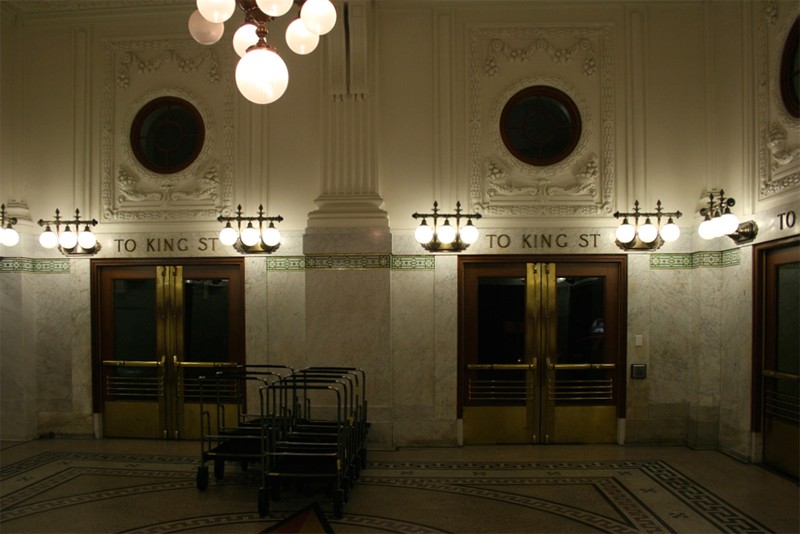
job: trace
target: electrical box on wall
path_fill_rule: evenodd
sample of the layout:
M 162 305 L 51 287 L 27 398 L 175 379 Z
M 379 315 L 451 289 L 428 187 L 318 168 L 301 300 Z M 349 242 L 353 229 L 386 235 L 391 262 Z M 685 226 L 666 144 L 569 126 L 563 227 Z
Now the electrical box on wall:
M 646 378 L 647 372 L 647 368 L 646 364 L 631 364 L 631 378 L 636 379 L 642 379 Z

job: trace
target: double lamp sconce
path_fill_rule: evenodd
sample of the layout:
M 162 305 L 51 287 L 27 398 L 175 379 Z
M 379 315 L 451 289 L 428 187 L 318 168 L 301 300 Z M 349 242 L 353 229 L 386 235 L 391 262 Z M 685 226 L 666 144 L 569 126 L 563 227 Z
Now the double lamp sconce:
M 453 213 L 441 212 L 435 200 L 431 213 L 413 213 L 412 218 L 422 220 L 415 232 L 415 239 L 429 252 L 462 252 L 479 239 L 479 232 L 473 221 L 482 218 L 481 213 L 464 213 L 459 201 Z M 642 211 L 637 199 L 632 212 L 614 212 L 614 218 L 622 218 L 622 224 L 615 230 L 616 244 L 624 250 L 652 251 L 679 238 L 680 230 L 675 221 L 683 215 L 680 211 L 666 212 L 659 199 L 654 212 Z M 219 241 L 243 254 L 270 254 L 280 247 L 281 235 L 274 223 L 284 221 L 281 216 L 267 216 L 260 204 L 256 216 L 246 216 L 240 204 L 232 216 L 219 215 L 216 220 L 226 225 L 219 233 Z M 73 219 L 65 219 L 57 208 L 54 219 L 37 221 L 44 229 L 38 241 L 46 249 L 58 248 L 63 255 L 94 255 L 102 248 L 91 228 L 99 221 L 82 219 L 77 208 Z M 754 221 L 740 222 L 730 209 L 736 204 L 733 198 L 726 197 L 723 189 L 717 194 L 709 193 L 707 205 L 698 210 L 703 219 L 698 229 L 698 236 L 707 240 L 727 235 L 737 244 L 747 243 L 757 237 L 758 227 Z M 3 203 L 0 207 L 0 245 L 11 247 L 19 243 L 20 237 L 14 227 L 18 218 L 9 216 Z

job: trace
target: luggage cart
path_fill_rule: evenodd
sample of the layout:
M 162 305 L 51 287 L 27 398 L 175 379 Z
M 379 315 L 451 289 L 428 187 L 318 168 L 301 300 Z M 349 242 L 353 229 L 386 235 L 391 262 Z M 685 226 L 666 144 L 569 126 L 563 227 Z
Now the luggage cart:
M 219 370 L 214 375 L 207 377 L 200 377 L 200 402 L 201 424 L 200 439 L 201 457 L 196 476 L 196 487 L 203 492 L 207 488 L 209 481 L 209 470 L 206 463 L 213 460 L 215 480 L 221 480 L 224 476 L 225 462 L 238 462 L 245 471 L 251 463 L 261 462 L 261 412 L 251 413 L 246 407 L 261 404 L 259 400 L 248 399 L 248 392 L 260 393 L 262 386 L 294 372 L 291 368 L 279 365 L 240 365 Z M 226 406 L 235 406 L 235 414 L 228 413 Z
M 263 518 L 268 513 L 270 499 L 279 500 L 283 483 L 288 480 L 324 480 L 328 482 L 333 496 L 333 509 L 336 517 L 341 517 L 349 488 L 351 468 L 356 432 L 349 420 L 353 415 L 354 383 L 352 375 L 318 372 L 306 369 L 264 386 L 263 411 L 266 424 L 262 426 L 262 481 L 258 496 L 258 511 Z

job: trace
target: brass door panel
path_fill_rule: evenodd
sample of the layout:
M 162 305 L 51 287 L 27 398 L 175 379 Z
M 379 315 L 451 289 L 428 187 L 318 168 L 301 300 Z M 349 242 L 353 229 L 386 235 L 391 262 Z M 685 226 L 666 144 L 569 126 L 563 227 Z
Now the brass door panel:
M 619 407 L 625 397 L 620 390 L 619 362 L 624 360 L 619 341 L 621 317 L 618 279 L 621 275 L 617 265 L 584 265 L 563 263 L 501 262 L 486 260 L 485 264 L 461 265 L 461 328 L 460 414 L 462 418 L 464 442 L 470 444 L 525 443 L 603 443 L 616 441 Z

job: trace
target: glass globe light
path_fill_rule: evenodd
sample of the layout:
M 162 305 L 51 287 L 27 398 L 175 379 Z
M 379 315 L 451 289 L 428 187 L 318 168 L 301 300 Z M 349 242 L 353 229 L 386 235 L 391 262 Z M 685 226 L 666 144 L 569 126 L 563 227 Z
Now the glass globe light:
M 234 245 L 239 237 L 237 230 L 232 227 L 230 221 L 229 221 L 225 227 L 220 231 L 219 237 L 220 241 L 223 245 L 230 246 Z
M 47 249 L 52 249 L 58 245 L 58 236 L 51 229 L 49 225 L 47 225 L 43 233 L 39 236 L 39 241 L 42 246 Z
M 215 23 L 223 23 L 231 17 L 236 8 L 236 4 L 235 0 L 197 0 L 197 9 L 204 18 L 209 21 Z
M 728 207 L 725 212 L 719 219 L 718 226 L 721 233 L 720 235 L 727 235 L 732 234 L 738 231 L 739 224 L 739 220 L 737 216 L 732 213 Z
M 272 17 L 279 17 L 287 13 L 294 3 L 294 0 L 256 0 L 256 4 L 261 11 Z
M 328 0 L 306 0 L 301 9 L 300 15 L 306 27 L 309 31 L 318 35 L 323 35 L 329 32 L 335 25 L 337 18 L 336 10 L 332 3 Z
M 224 24 L 211 22 L 207 20 L 201 15 L 199 11 L 195 10 L 189 19 L 188 26 L 190 35 L 199 43 L 205 45 L 210 45 L 216 43 L 222 36 L 224 32 Z
M 258 41 L 258 37 L 256 32 L 257 28 L 256 25 L 249 23 L 245 23 L 236 31 L 233 37 L 233 47 L 237 54 L 241 57 L 245 55 L 249 47 L 255 45 Z
M 59 235 L 58 242 L 62 248 L 67 249 L 73 249 L 77 245 L 78 239 L 77 234 L 71 230 L 67 224 L 64 231 Z
M 286 32 L 286 40 L 287 44 L 292 51 L 300 55 L 308 54 L 315 50 L 319 42 L 319 35 L 309 31 L 301 19 L 297 18 L 288 25 Z
M 267 104 L 275 101 L 282 96 L 288 85 L 288 70 L 282 58 L 273 50 L 266 48 L 256 48 L 249 51 L 239 60 L 235 74 L 237 86 L 244 97 L 257 104 Z
M 9 225 L 4 229 L 0 227 L 0 243 L 5 246 L 10 247 L 14 246 L 18 244 L 20 239 L 19 233 Z
M 467 225 L 461 228 L 459 232 L 460 237 L 461 241 L 468 245 L 475 243 L 478 239 L 479 235 L 479 231 L 473 224 L 471 220 L 468 220 Z
M 706 216 L 705 220 L 699 225 L 698 232 L 699 236 L 703 239 L 708 240 L 713 239 L 717 237 L 713 221 L 707 216 Z
M 672 218 L 669 218 L 667 224 L 662 227 L 660 231 L 660 235 L 665 242 L 672 242 L 677 240 L 680 236 L 680 228 L 674 223 Z
M 443 225 L 437 229 L 437 235 L 439 242 L 446 245 L 451 243 L 455 240 L 456 236 L 456 229 L 450 224 L 449 219 L 446 219 L 444 225 Z
M 96 237 L 90 229 L 88 225 L 86 225 L 85 229 L 78 234 L 77 242 L 82 249 L 89 250 L 94 248 L 97 242 Z
M 629 223 L 627 218 L 624 218 L 622 224 L 616 229 L 615 234 L 617 240 L 621 243 L 628 243 L 632 241 L 635 237 L 636 232 L 634 226 Z
M 272 221 L 269 226 L 263 230 L 262 235 L 262 239 L 264 243 L 268 246 L 272 247 L 276 245 L 280 242 L 281 235 L 277 228 L 276 229 Z
M 424 219 L 421 224 L 416 230 L 415 233 L 415 238 L 419 244 L 426 244 L 430 242 L 433 238 L 434 233 L 433 228 L 428 225 Z
M 656 226 L 652 224 L 648 216 L 645 222 L 638 230 L 638 235 L 640 240 L 645 243 L 651 243 L 657 239 L 658 235 L 658 230 Z
M 258 230 L 253 227 L 252 222 L 249 222 L 247 227 L 242 231 L 241 236 L 241 240 L 244 245 L 249 246 L 253 246 L 257 244 L 260 238 L 260 234 Z

